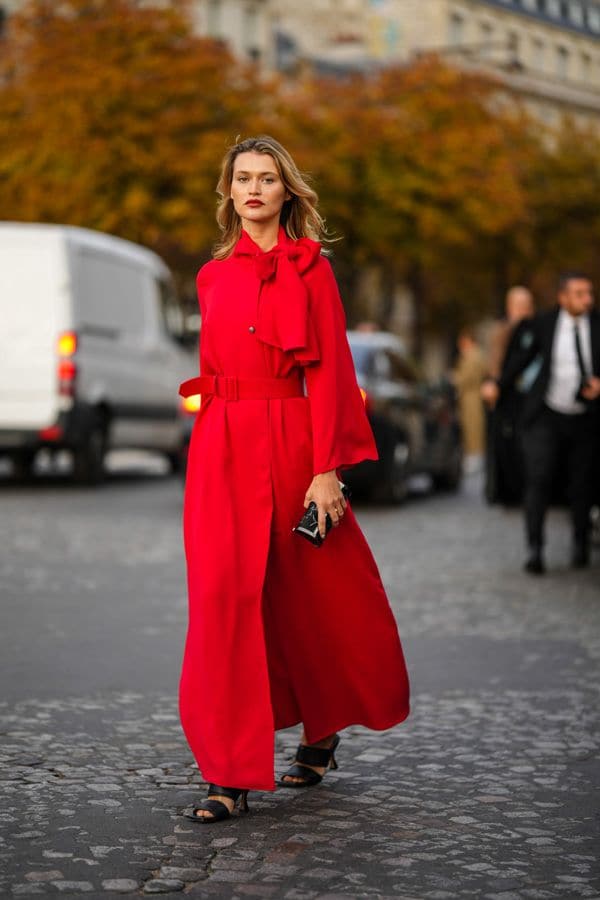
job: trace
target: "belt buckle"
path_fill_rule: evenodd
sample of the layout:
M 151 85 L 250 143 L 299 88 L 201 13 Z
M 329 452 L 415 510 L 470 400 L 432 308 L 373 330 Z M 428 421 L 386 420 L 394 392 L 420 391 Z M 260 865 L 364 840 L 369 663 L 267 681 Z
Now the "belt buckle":
M 236 401 L 239 399 L 238 380 L 236 376 L 221 376 L 221 382 L 225 400 L 230 401 Z

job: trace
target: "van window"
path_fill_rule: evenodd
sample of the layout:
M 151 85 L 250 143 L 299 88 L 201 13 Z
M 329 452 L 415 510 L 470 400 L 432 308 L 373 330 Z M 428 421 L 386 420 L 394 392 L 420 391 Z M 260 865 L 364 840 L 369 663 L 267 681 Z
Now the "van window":
M 358 373 L 367 376 L 372 373 L 373 363 L 373 352 L 371 347 L 360 342 L 350 341 L 350 347 L 355 368 Z
M 160 304 L 163 327 L 170 336 L 176 339 L 181 339 L 184 332 L 184 320 L 183 313 L 176 294 L 174 286 L 172 281 L 167 279 L 158 279 L 157 284 L 160 300 Z
M 388 379 L 392 377 L 392 372 L 393 370 L 390 356 L 388 354 L 385 350 L 378 350 L 374 356 L 373 367 L 374 374 L 378 377 Z
M 144 269 L 126 260 L 85 249 L 79 252 L 77 292 L 79 301 L 76 313 L 79 328 L 96 330 L 115 335 L 141 335 L 147 330 L 148 305 L 145 301 L 146 280 Z
M 415 366 L 410 358 L 390 351 L 389 355 L 390 363 L 393 373 L 393 378 L 415 384 L 418 380 L 418 374 Z

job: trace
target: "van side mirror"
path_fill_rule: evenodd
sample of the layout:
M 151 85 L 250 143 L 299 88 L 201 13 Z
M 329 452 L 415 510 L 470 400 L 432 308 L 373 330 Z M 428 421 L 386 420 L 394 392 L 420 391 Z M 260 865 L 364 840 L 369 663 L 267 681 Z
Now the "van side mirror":
M 184 330 L 181 334 L 174 336 L 177 343 L 185 349 L 194 349 L 197 347 L 199 338 L 199 332 L 196 330 Z

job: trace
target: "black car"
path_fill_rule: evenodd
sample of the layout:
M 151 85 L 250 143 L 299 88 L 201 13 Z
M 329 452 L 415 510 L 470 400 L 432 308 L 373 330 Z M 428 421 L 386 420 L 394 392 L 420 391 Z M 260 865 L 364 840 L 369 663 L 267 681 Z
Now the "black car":
M 349 331 L 348 336 L 357 376 L 375 438 L 379 455 L 378 462 L 366 461 L 345 473 L 344 479 L 355 492 L 391 502 L 400 503 L 408 493 L 410 477 L 419 474 L 429 475 L 436 487 L 453 490 L 459 486 L 462 470 L 462 446 L 454 390 L 447 380 L 429 383 L 422 380 L 402 341 L 397 337 L 386 332 Z

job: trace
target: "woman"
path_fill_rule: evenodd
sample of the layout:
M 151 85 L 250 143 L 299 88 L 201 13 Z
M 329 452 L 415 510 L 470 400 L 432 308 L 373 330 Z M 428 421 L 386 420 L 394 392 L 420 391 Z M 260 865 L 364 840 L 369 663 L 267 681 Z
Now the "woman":
M 317 199 L 283 146 L 268 136 L 238 142 L 225 156 L 218 188 L 221 198 L 217 218 L 223 235 L 212 260 L 199 271 L 197 283 L 202 323 L 200 346 L 201 377 L 182 384 L 182 394 L 201 393 L 202 402 L 190 444 L 184 518 L 189 595 L 189 624 L 180 689 L 180 706 L 183 729 L 209 788 L 208 798 L 189 818 L 206 825 L 228 818 L 239 799 L 244 810 L 248 790 L 273 790 L 274 731 L 302 722 L 305 728 L 295 762 L 279 783 L 294 788 L 315 785 L 334 761 L 337 731 L 353 723 L 385 730 L 408 716 L 408 681 L 397 630 L 374 560 L 340 489 L 339 470 L 377 455 L 357 384 L 346 338 L 343 310 L 332 271 L 317 240 L 324 231 L 316 206 Z M 320 534 L 325 535 L 327 514 L 334 527 L 318 550 L 292 530 L 311 501 L 317 504 Z
M 460 418 L 464 448 L 466 456 L 465 465 L 468 471 L 474 471 L 478 469 L 485 447 L 485 424 L 484 409 L 480 392 L 486 373 L 485 359 L 472 331 L 466 327 L 460 333 L 457 340 L 459 359 L 451 377 L 458 393 Z

